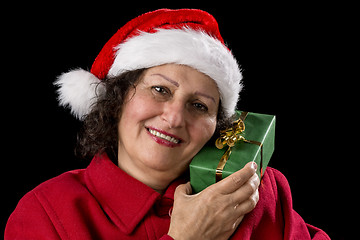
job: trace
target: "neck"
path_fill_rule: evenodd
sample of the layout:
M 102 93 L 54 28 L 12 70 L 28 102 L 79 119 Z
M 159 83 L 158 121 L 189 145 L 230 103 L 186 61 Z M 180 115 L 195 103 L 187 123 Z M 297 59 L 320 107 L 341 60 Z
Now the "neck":
M 119 160 L 118 161 L 118 165 L 120 169 L 121 169 L 129 175 L 134 178 L 141 182 L 150 187 L 157 192 L 161 194 L 163 194 L 170 183 L 177 178 L 177 175 L 174 179 L 174 176 L 170 178 L 168 172 L 164 172 L 148 169 L 145 171 L 139 170 L 142 168 L 135 168 L 131 166 L 132 162 L 126 162 L 126 165 L 123 161 Z

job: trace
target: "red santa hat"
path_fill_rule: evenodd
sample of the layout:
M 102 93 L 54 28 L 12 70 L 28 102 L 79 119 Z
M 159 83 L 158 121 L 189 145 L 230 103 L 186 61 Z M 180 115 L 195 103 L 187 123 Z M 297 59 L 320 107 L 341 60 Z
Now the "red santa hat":
M 242 86 L 241 82 L 242 76 L 236 60 L 230 51 L 225 45 L 219 31 L 217 21 L 208 13 L 200 10 L 188 9 L 172 10 L 162 9 L 141 15 L 129 22 L 117 31 L 105 45 L 95 60 L 90 71 L 78 69 L 60 75 L 55 83 L 59 87 L 58 92 L 60 105 L 70 108 L 73 115 L 81 119 L 90 112 L 92 105 L 105 90 L 102 84 L 98 85 L 103 78 L 117 76 L 125 72 L 143 68 L 148 68 L 169 63 L 187 65 L 207 75 L 215 81 L 219 90 L 222 107 L 227 117 L 233 116 Z

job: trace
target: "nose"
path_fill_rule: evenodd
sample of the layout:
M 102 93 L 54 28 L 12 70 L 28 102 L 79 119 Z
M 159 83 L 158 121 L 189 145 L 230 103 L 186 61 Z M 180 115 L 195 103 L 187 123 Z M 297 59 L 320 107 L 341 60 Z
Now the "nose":
M 185 107 L 183 103 L 179 102 L 166 102 L 164 107 L 162 115 L 162 119 L 168 124 L 169 128 L 179 128 L 184 127 L 185 123 Z

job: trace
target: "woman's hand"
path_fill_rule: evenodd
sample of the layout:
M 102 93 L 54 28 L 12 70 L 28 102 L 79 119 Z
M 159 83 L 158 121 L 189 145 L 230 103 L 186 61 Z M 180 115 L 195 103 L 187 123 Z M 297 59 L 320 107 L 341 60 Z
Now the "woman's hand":
M 179 185 L 175 191 L 174 200 L 174 204 L 172 213 L 170 226 L 168 234 L 176 240 L 187 239 L 228 239 L 233 233 L 242 220 L 245 214 L 254 209 L 259 199 L 258 188 L 260 182 L 256 172 L 256 163 L 252 162 L 247 164 L 244 168 L 236 172 L 219 182 L 210 186 L 199 193 L 194 195 L 190 195 L 192 191 L 190 183 Z

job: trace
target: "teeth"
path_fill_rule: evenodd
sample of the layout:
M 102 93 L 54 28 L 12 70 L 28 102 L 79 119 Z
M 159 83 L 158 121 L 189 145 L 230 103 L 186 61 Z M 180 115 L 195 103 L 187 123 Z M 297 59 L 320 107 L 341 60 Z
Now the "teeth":
M 151 129 L 149 129 L 149 132 L 153 135 L 168 141 L 173 143 L 178 144 L 179 142 L 179 140 L 177 139 L 166 135 Z

